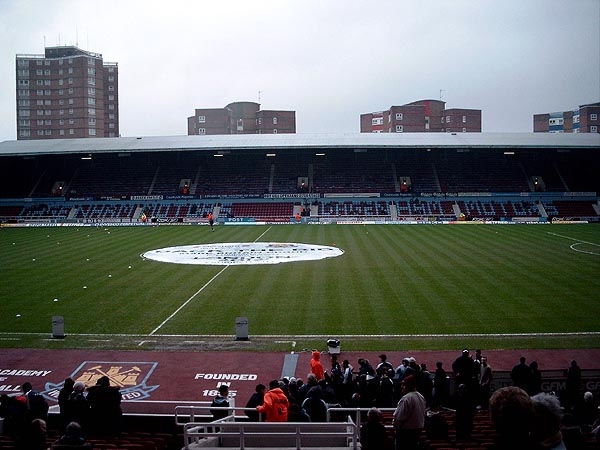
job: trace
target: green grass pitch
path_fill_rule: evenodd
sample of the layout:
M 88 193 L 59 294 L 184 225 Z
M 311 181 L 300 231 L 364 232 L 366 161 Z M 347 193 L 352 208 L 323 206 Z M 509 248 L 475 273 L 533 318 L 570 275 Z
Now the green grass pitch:
M 452 225 L 332 225 L 218 226 L 213 233 L 207 226 L 0 228 L 0 339 L 0 346 L 18 345 L 6 337 L 51 332 L 51 316 L 64 316 L 66 335 L 90 334 L 105 335 L 235 335 L 235 317 L 248 317 L 250 335 L 291 336 L 305 346 L 326 337 L 344 336 L 348 345 L 368 349 L 410 345 L 414 348 L 458 348 L 467 336 L 487 343 L 487 347 L 599 347 L 600 339 L 600 226 L 591 225 Z M 141 259 L 142 252 L 163 247 L 220 242 L 291 242 L 337 246 L 346 252 L 340 257 L 319 261 L 247 266 L 208 266 L 170 264 Z M 197 293 L 177 314 L 171 315 Z

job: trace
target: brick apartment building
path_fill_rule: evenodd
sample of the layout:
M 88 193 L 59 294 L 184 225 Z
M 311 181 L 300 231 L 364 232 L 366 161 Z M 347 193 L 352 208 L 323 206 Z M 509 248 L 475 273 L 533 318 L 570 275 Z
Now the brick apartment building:
M 590 104 L 580 105 L 578 109 L 570 111 L 537 114 L 533 116 L 534 132 L 569 133 L 600 133 L 600 102 Z
M 252 102 L 233 102 L 222 108 L 212 108 L 196 109 L 194 116 L 188 117 L 188 135 L 214 135 L 237 134 L 261 134 L 296 133 L 296 126 L 295 111 L 269 110 L 260 110 L 260 104 Z
M 445 102 L 436 100 L 420 100 L 400 106 L 392 106 L 389 110 L 362 114 L 360 118 L 360 133 L 366 133 L 434 132 L 481 132 L 481 110 L 456 108 L 446 109 Z
M 119 137 L 119 114 L 118 67 L 117 63 L 104 62 L 101 54 L 86 51 L 74 46 L 60 46 L 56 47 L 46 47 L 44 55 L 16 55 L 17 140 L 111 137 Z

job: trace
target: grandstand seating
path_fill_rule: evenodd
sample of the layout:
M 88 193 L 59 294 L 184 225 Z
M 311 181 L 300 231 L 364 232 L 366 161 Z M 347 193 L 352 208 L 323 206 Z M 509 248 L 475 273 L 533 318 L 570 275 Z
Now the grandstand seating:
M 597 203 L 595 195 L 600 186 L 597 175 L 600 164 L 596 152 L 573 150 L 566 152 L 522 150 L 511 156 L 496 151 L 443 149 L 428 151 L 422 149 L 350 151 L 341 149 L 328 149 L 325 156 L 303 151 L 277 152 L 276 157 L 267 157 L 261 152 L 234 152 L 217 157 L 208 152 L 175 152 L 100 154 L 87 161 L 76 155 L 45 155 L 32 158 L 4 157 L 0 169 L 0 218 L 10 220 L 136 221 L 141 210 L 149 217 L 163 220 L 192 219 L 206 216 L 218 204 L 221 208 L 217 218 L 279 218 L 292 216 L 294 204 L 316 202 L 311 215 L 330 217 L 454 217 L 458 208 L 468 220 L 475 218 L 491 219 L 577 217 L 600 220 L 592 204 Z M 275 201 L 264 198 L 265 194 L 297 196 L 295 200 Z M 536 194 L 532 177 L 542 177 L 545 192 Z M 181 195 L 180 184 L 182 179 L 189 179 L 191 184 L 188 195 Z M 308 179 L 307 189 L 299 192 L 298 177 Z M 401 192 L 401 184 L 404 179 L 410 179 L 410 192 Z M 316 198 L 301 198 L 304 193 L 317 194 Z M 65 186 L 61 192 L 52 192 L 58 184 Z

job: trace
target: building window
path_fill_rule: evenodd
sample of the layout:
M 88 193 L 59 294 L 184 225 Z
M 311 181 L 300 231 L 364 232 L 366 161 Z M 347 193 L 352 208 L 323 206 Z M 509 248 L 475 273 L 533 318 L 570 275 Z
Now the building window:
M 36 90 L 36 95 L 41 96 L 45 95 L 44 94 L 44 90 Z
M 64 105 L 64 99 L 59 99 L 59 105 L 62 105 L 60 106 Z
M 69 129 L 69 135 L 74 135 L 74 129 L 70 128 L 72 129 Z
M 64 119 L 60 119 L 59 121 L 59 125 L 64 125 Z
M 273 117 L 273 125 L 277 125 L 278 124 L 277 117 Z
M 110 75 L 112 76 L 108 76 L 108 81 L 110 82 L 114 82 L 114 76 Z
M 595 125 L 591 126 L 590 127 L 590 132 L 593 133 L 597 133 L 597 126 Z
M 18 61 L 18 66 L 24 67 L 28 67 L 29 66 L 29 62 L 28 60 L 20 59 Z
M 38 119 L 36 123 L 37 123 L 38 126 L 43 126 L 44 124 L 44 120 L 42 120 Z
M 44 121 L 44 125 L 49 126 L 53 125 L 52 124 L 52 120 L 50 119 L 48 119 Z
M 51 75 L 51 73 L 50 69 L 45 69 L 44 71 L 44 75 L 48 75 L 47 76 Z
M 64 82 L 64 81 L 62 78 L 58 80 L 59 87 L 60 86 L 62 86 Z
M 59 131 L 59 135 L 64 136 L 65 132 L 64 134 L 64 129 L 60 129 Z
M 109 120 L 114 120 L 115 118 L 115 114 L 113 113 L 109 113 L 108 118 L 109 116 Z
M 59 115 L 64 115 L 64 109 L 60 109 L 59 111 Z
M 91 97 L 88 97 L 88 105 L 95 105 L 96 103 L 96 99 Z
M 108 98 L 109 101 L 113 101 L 115 100 L 115 96 L 113 95 L 109 95 Z
M 88 84 L 91 85 L 95 85 L 95 78 L 89 77 L 88 80 Z
M 89 130 L 88 131 L 90 136 L 95 136 L 96 134 L 96 129 L 94 128 L 89 128 Z
M 88 67 L 88 74 L 91 75 L 95 75 L 96 71 L 95 73 L 95 68 L 91 67 Z
M 94 118 L 89 118 L 88 121 L 88 125 L 96 125 L 96 119 Z
M 50 61 L 48 60 L 44 60 L 44 65 L 46 66 L 50 66 Z
M 20 80 L 22 79 L 18 80 L 18 83 L 19 87 L 23 87 L 27 86 L 28 88 L 29 84 L 29 80 Z
M 110 129 L 114 129 L 115 128 L 115 124 L 113 123 L 109 123 L 109 127 Z
M 88 114 L 90 115 L 94 115 L 95 117 L 96 113 L 96 110 L 93 108 L 88 108 Z
M 30 94 L 29 90 L 20 89 L 22 90 L 18 90 L 18 95 L 24 97 L 29 97 L 30 95 Z
M 36 85 L 41 86 L 43 86 L 43 80 L 39 79 L 37 80 L 36 81 Z
M 74 115 L 74 109 L 70 108 L 68 111 L 68 114 L 72 115 L 73 113 Z
M 24 119 L 20 119 L 19 122 L 19 126 L 24 126 L 29 127 L 30 125 L 30 120 Z
M 47 129 L 44 134 L 48 136 L 48 135 L 52 135 L 52 131 L 53 130 Z
M 114 87 L 113 85 L 109 85 L 108 88 L 108 90 L 112 92 L 113 90 L 114 92 Z
M 28 77 L 29 75 L 29 70 L 27 69 L 21 69 L 17 71 L 18 76 L 23 77 Z
M 59 69 L 58 72 L 59 75 L 63 75 L 64 73 L 63 69 Z
M 64 90 L 63 89 L 59 89 L 58 91 L 59 95 L 63 95 L 64 94 Z
M 109 104 L 108 107 L 109 110 L 113 110 L 115 109 L 115 105 L 113 104 Z
M 44 115 L 51 115 L 52 111 L 48 109 L 49 110 L 44 110 Z
M 31 111 L 29 110 L 19 110 L 18 113 L 19 116 L 22 117 L 30 117 L 31 113 Z
M 278 132 L 278 130 L 277 129 L 273 129 L 273 134 L 277 134 Z
M 114 67 L 109 67 L 108 70 L 108 72 L 113 73 L 114 71 Z
M 395 116 L 396 120 L 402 121 L 403 119 L 403 114 L 401 113 L 396 113 Z
M 465 123 L 467 122 L 467 118 L 466 115 L 463 115 L 462 118 L 462 122 Z
M 445 119 L 443 115 L 441 118 L 441 123 L 444 123 L 445 121 Z
M 198 117 L 198 122 L 201 123 L 205 123 L 206 121 L 206 117 L 203 115 L 199 116 Z
M 377 118 L 372 118 L 372 125 L 383 125 L 383 117 L 375 117 Z
M 30 106 L 30 100 L 28 99 L 24 99 L 22 100 L 18 100 L 18 105 L 21 106 Z
M 68 100 L 68 104 L 71 105 L 75 104 L 74 103 L 74 99 L 73 98 L 69 98 Z
M 51 101 L 50 99 L 46 99 L 45 101 L 44 99 L 44 105 L 51 105 Z
M 68 69 L 68 74 L 73 74 L 73 69 L 74 68 L 70 67 Z
M 592 121 L 596 121 L 597 119 L 597 114 L 593 113 L 594 114 L 590 114 L 590 120 Z
M 462 130 L 463 134 L 464 133 L 468 130 L 467 129 L 463 127 Z
M 396 125 L 395 127 L 395 131 L 399 133 L 403 132 L 403 126 L 401 125 Z
M 92 65 L 91 66 L 95 65 L 95 60 L 91 58 L 88 58 L 88 65 Z
M 237 131 L 243 131 L 244 127 L 243 126 L 243 119 L 238 119 L 237 122 Z
M 450 123 L 451 121 L 451 116 L 446 116 L 446 123 Z
M 205 128 L 199 128 L 198 131 L 198 135 L 205 135 L 206 133 L 206 132 Z
M 42 110 L 37 110 L 36 114 L 39 116 L 43 115 L 44 113 L 44 111 Z
M 74 88 L 68 88 L 68 94 L 73 94 L 74 92 Z
M 75 123 L 74 119 L 69 119 L 68 123 L 70 124 L 68 125 L 73 125 Z
M 68 84 L 73 84 L 73 78 L 68 78 Z
M 30 137 L 30 130 L 20 130 L 19 133 L 20 136 L 23 137 Z
M 44 93 L 44 95 L 46 95 L 50 96 L 51 94 L 51 90 L 45 90 Z
M 91 96 L 95 95 L 95 88 L 93 87 L 88 87 L 88 95 L 93 95 Z
M 37 135 L 39 136 L 43 136 L 44 134 L 44 130 L 38 129 L 37 131 Z

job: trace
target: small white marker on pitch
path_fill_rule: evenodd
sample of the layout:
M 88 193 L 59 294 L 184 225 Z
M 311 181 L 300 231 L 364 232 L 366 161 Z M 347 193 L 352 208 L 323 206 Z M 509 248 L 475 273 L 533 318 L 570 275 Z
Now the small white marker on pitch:
M 21 314 L 16 314 L 16 317 L 21 317 Z
M 130 265 L 129 264 L 128 269 L 131 269 L 133 267 Z
M 111 278 L 113 276 L 110 274 L 109 273 L 108 278 Z
M 87 289 L 87 286 L 83 286 L 83 289 Z
M 58 298 L 54 298 L 53 300 L 54 302 L 58 302 Z

